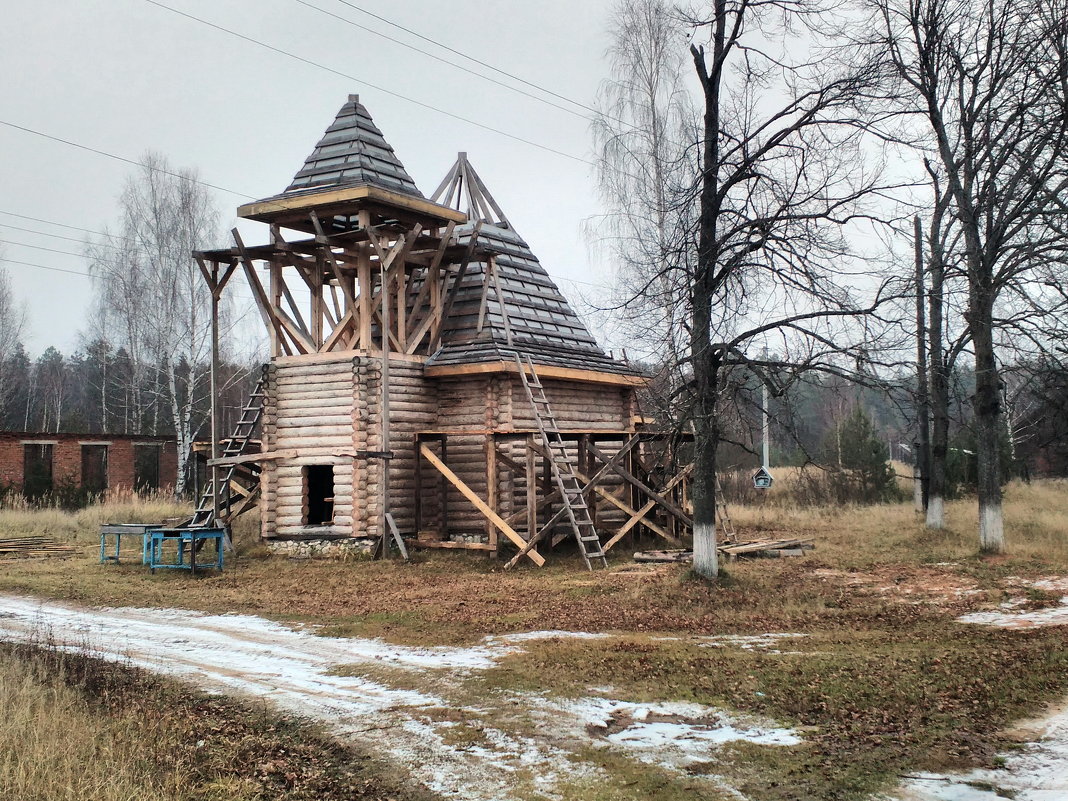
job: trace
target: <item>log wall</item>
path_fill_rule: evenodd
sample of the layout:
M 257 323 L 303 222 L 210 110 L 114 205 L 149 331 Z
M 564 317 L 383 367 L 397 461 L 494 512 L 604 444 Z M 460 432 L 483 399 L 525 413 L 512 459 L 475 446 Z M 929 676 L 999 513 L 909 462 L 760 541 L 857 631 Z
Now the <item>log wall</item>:
M 349 354 L 330 360 L 303 361 L 295 358 L 276 360 L 268 370 L 262 437 L 265 452 L 299 451 L 299 456 L 262 462 L 263 535 L 266 539 L 306 536 L 307 503 L 303 468 L 311 464 L 331 464 L 334 468 L 334 519 L 329 534 L 337 536 L 380 537 L 380 488 L 383 476 L 383 461 L 363 454 L 382 451 L 381 364 L 378 356 Z M 390 443 L 389 488 L 393 515 L 402 533 L 417 533 L 416 504 L 421 505 L 422 528 L 453 536 L 489 535 L 485 518 L 427 462 L 422 464 L 420 489 L 416 477 L 416 433 L 449 430 L 446 463 L 483 500 L 495 495 L 497 511 L 504 517 L 526 508 L 527 478 L 490 454 L 486 433 L 535 430 L 535 419 L 518 376 L 506 374 L 433 379 L 424 378 L 422 361 L 390 357 Z M 632 430 L 633 389 L 546 379 L 544 388 L 563 431 L 619 432 Z M 502 438 L 496 451 L 525 466 L 528 453 L 523 439 Z M 540 496 L 555 489 L 546 483 L 542 458 L 533 459 Z M 622 442 L 602 442 L 601 449 L 613 454 Z M 610 507 L 600 523 L 619 518 L 618 511 Z M 605 484 L 610 488 L 618 483 L 611 478 Z M 492 477 L 487 466 L 496 461 Z M 525 520 L 514 528 L 526 530 Z M 538 516 L 543 521 L 552 510 Z

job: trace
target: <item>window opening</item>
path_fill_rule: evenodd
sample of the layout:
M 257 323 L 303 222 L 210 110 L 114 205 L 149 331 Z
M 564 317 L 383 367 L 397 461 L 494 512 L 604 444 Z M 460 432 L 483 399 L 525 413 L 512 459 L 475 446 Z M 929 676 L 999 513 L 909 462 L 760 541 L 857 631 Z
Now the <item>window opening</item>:
M 134 488 L 136 492 L 142 492 L 158 490 L 160 485 L 160 445 L 153 443 L 136 443 L 134 447 Z
M 23 493 L 27 499 L 34 500 L 50 492 L 53 488 L 53 444 L 30 443 L 24 445 Z
M 99 444 L 82 444 L 81 449 L 81 485 L 83 490 L 92 493 L 103 493 L 107 488 L 107 446 Z

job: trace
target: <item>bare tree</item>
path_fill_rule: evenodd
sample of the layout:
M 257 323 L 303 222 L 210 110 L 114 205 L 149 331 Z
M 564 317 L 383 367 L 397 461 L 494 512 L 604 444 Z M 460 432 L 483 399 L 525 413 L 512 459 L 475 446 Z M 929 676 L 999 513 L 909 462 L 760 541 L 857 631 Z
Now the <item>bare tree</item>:
M 1053 188 L 1063 185 L 1068 149 L 1068 5 L 1062 0 L 869 0 L 878 20 L 879 44 L 900 84 L 897 93 L 906 110 L 921 119 L 929 137 L 931 156 L 942 173 L 961 234 L 969 297 L 966 316 L 975 362 L 976 382 L 973 400 L 977 445 L 980 549 L 987 552 L 1004 551 L 999 444 L 1003 428 L 1001 386 L 995 342 L 997 302 L 1008 286 L 1019 285 L 1043 262 L 1062 261 L 1068 244 L 1050 222 L 1056 211 Z
M 863 213 L 862 202 L 876 187 L 876 175 L 865 172 L 859 105 L 871 74 L 849 67 L 835 68 L 814 40 L 822 39 L 813 4 L 791 0 L 717 0 L 699 10 L 673 12 L 654 0 L 629 0 L 617 8 L 616 48 L 634 52 L 615 63 L 634 74 L 617 77 L 637 102 L 607 107 L 627 113 L 621 118 L 604 117 L 600 123 L 601 187 L 621 185 L 643 194 L 642 202 L 621 203 L 618 192 L 604 192 L 611 211 L 637 232 L 645 225 L 653 253 L 628 245 L 631 261 L 646 270 L 643 288 L 653 292 L 658 310 L 672 307 L 685 344 L 681 367 L 685 406 L 694 437 L 694 563 L 697 573 L 713 578 L 718 571 L 715 531 L 717 447 L 725 435 L 723 405 L 756 369 L 766 380 L 788 368 L 842 370 L 865 359 L 865 328 L 855 322 L 874 307 L 856 287 L 866 282 L 854 272 L 842 226 Z M 677 130 L 683 141 L 667 147 L 654 133 L 652 109 L 670 81 L 649 81 L 647 65 L 672 63 L 650 56 L 676 44 L 689 31 L 701 116 L 695 130 Z M 778 356 L 774 362 L 747 354 L 772 339 Z M 635 141 L 636 147 L 615 150 L 604 145 Z M 655 45 L 641 42 L 642 34 L 661 37 Z M 882 287 L 868 286 L 872 296 L 879 297 Z M 639 36 L 620 35 L 635 29 Z
M 12 288 L 10 278 L 5 268 L 0 267 L 0 420 L 7 415 L 16 389 L 12 368 L 12 361 L 21 344 L 26 322 L 25 308 L 17 301 Z M 0 252 L 0 263 L 4 255 Z
M 112 342 L 127 350 L 132 372 L 133 403 L 140 425 L 154 418 L 157 398 L 144 398 L 145 386 L 157 386 L 162 395 L 178 442 L 178 494 L 184 492 L 188 454 L 195 434 L 192 427 L 193 412 L 198 396 L 206 392 L 203 366 L 210 355 L 210 297 L 190 253 L 210 247 L 217 238 L 217 213 L 210 197 L 191 170 L 175 171 L 161 155 L 150 153 L 143 158 L 140 172 L 128 180 L 120 199 L 121 224 L 118 235 L 110 235 L 90 246 L 98 305 Z M 161 373 L 158 378 L 145 374 L 148 367 Z

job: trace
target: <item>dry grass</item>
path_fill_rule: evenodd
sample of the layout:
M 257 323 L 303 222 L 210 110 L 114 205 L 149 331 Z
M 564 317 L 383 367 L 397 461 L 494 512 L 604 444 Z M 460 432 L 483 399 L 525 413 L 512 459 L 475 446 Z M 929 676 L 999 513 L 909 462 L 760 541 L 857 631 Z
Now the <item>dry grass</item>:
M 63 676 L 45 676 L 41 662 L 20 660 L 9 653 L 0 653 L 0 793 L 4 798 L 37 801 L 160 801 L 176 799 L 182 781 L 176 773 L 159 773 L 145 756 L 154 748 L 177 745 L 167 742 L 166 732 L 150 721 L 128 717 L 104 718 L 95 713 L 81 693 L 65 684 Z
M 745 752 L 719 766 L 753 799 L 862 798 L 910 770 L 989 764 L 1003 744 L 997 729 L 1068 691 L 1068 653 L 1060 631 L 994 632 L 953 623 L 955 615 L 1005 599 L 1004 577 L 1068 574 L 1068 481 L 1010 484 L 1004 505 L 1010 554 L 990 559 L 978 556 L 975 500 L 950 503 L 946 530 L 930 533 L 909 503 L 861 507 L 807 508 L 768 496 L 762 504 L 731 507 L 741 536 L 812 536 L 818 549 L 806 558 L 733 562 L 716 585 L 695 579 L 678 565 L 635 569 L 629 545 L 616 551 L 609 571 L 590 575 L 572 558 L 555 554 L 546 568 L 506 571 L 483 557 L 450 553 L 420 554 L 413 564 L 265 559 L 255 544 L 255 519 L 244 518 L 238 536 L 242 556 L 223 573 L 194 579 L 172 573 L 152 576 L 138 563 L 105 567 L 96 563 L 98 522 L 156 519 L 189 511 L 165 505 L 110 506 L 78 513 L 0 511 L 0 529 L 49 534 L 81 546 L 76 559 L 8 562 L 0 572 L 0 590 L 110 605 L 180 606 L 214 612 L 239 611 L 323 625 L 323 634 L 374 636 L 407 643 L 469 643 L 484 635 L 535 629 L 601 630 L 620 635 L 609 642 L 566 641 L 531 645 L 464 690 L 476 697 L 490 689 L 557 694 L 585 694 L 586 684 L 613 685 L 624 699 L 699 700 L 775 717 L 810 732 L 805 747 Z M 795 656 L 712 649 L 649 635 L 759 633 L 771 631 L 806 632 Z M 576 788 L 573 798 L 688 797 L 684 780 L 669 794 L 663 777 L 616 760 L 612 788 Z
M 407 788 L 393 770 L 356 749 L 337 742 L 306 722 L 227 699 L 205 696 L 187 687 L 132 668 L 45 647 L 0 645 L 0 798 L 13 801 L 269 801 L 430 801 L 432 794 Z
M 967 579 L 993 595 L 968 599 L 972 605 L 999 597 L 999 578 L 1009 574 L 1036 575 L 1068 571 L 1068 481 L 1009 485 L 1005 498 L 1009 555 L 988 560 L 977 557 L 975 501 L 959 501 L 948 504 L 948 528 L 941 532 L 926 531 L 919 515 L 906 503 L 859 507 L 733 506 L 731 512 L 742 537 L 810 536 L 818 548 L 806 559 L 740 561 L 726 565 L 732 580 L 717 587 L 685 580 L 684 572 L 674 567 L 635 572 L 629 557 L 635 546 L 624 543 L 613 552 L 613 568 L 606 574 L 589 575 L 572 556 L 554 555 L 546 567 L 502 571 L 500 565 L 479 556 L 437 552 L 418 554 L 414 563 L 302 561 L 266 557 L 256 542 L 256 516 L 243 516 L 235 536 L 240 554 L 221 575 L 209 574 L 195 580 L 178 571 L 152 575 L 140 565 L 138 541 L 128 541 L 129 562 L 118 566 L 97 564 L 99 522 L 151 520 L 188 514 L 188 508 L 158 502 L 96 507 L 75 513 L 0 511 L 0 532 L 47 534 L 80 547 L 76 558 L 5 562 L 0 574 L 0 591 L 44 596 L 101 605 L 181 606 L 208 611 L 241 611 L 282 619 L 325 624 L 331 633 L 378 636 L 399 642 L 440 643 L 469 642 L 483 635 L 540 628 L 599 628 L 612 631 L 712 633 L 749 630 L 755 626 L 787 628 L 844 625 L 869 612 L 854 599 L 844 606 L 828 585 L 827 572 L 865 571 L 873 580 L 905 588 L 926 582 L 951 583 Z M 951 607 L 963 609 L 961 599 L 951 599 Z

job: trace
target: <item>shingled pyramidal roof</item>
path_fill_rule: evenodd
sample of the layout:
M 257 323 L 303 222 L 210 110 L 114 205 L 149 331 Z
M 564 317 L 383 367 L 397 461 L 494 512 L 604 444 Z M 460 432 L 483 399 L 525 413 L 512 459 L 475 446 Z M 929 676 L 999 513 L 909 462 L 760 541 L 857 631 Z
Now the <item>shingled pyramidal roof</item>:
M 427 366 L 512 361 L 516 352 L 529 354 L 537 364 L 627 374 L 640 372 L 606 355 L 522 238 L 516 232 L 464 154 L 460 153 L 456 163 L 430 200 L 464 209 L 470 221 L 456 229 L 460 244 L 467 244 L 477 226 L 479 247 L 494 253 L 492 268 L 488 261 L 469 264 L 447 319 L 443 323 L 442 346 L 430 359 Z
M 463 153 L 432 197 L 431 202 L 465 211 L 469 221 L 456 229 L 459 244 L 467 246 L 477 226 L 479 253 L 494 253 L 492 267 L 489 260 L 469 264 L 442 328 L 442 344 L 427 365 L 512 362 L 515 352 L 529 354 L 537 364 L 627 374 L 639 372 L 606 355 L 538 261 L 526 242 L 518 235 Z M 290 197 L 361 185 L 371 186 L 425 199 L 357 95 L 351 95 L 281 197 Z M 338 217 L 341 229 L 349 226 Z
M 421 198 L 422 194 L 356 95 L 351 95 L 345 103 L 283 195 L 358 185 L 371 185 Z

